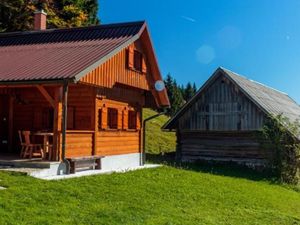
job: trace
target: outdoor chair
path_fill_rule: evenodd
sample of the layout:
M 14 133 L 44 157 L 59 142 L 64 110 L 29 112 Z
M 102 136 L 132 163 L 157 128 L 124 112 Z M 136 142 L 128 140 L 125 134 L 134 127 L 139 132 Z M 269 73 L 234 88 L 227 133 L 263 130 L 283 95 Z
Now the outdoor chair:
M 22 139 L 23 145 L 21 144 L 23 152 L 22 157 L 23 158 L 27 158 L 27 156 L 30 160 L 33 156 L 38 156 L 42 158 L 44 158 L 44 154 L 42 146 L 42 144 L 35 144 L 31 142 L 30 136 L 30 131 L 22 131 L 22 134 L 20 137 L 20 142 Z M 24 139 L 24 143 L 23 140 L 22 136 L 23 134 Z
M 26 150 L 26 145 L 23 138 L 22 133 L 19 129 L 18 134 L 21 147 L 20 156 L 22 158 L 24 158 L 25 148 Z

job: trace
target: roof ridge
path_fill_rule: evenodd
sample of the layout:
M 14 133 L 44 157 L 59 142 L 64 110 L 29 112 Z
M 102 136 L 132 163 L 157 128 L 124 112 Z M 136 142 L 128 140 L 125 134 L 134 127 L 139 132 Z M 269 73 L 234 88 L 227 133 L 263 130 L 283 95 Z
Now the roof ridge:
M 139 20 L 141 21 L 124 22 L 116 23 L 104 24 L 87 26 L 81 27 L 61 28 L 57 28 L 41 30 L 36 31 L 36 30 L 25 31 L 5 32 L 0 32 L 0 38 L 3 37 L 9 37 L 25 35 L 36 34 L 48 33 L 57 32 L 67 32 L 79 30 L 98 29 L 104 29 L 118 27 L 134 26 L 140 24 L 142 25 L 143 24 L 147 22 L 144 20 Z
M 284 92 L 272 87 L 259 82 L 251 79 L 247 77 L 244 75 L 239 74 L 233 71 L 223 67 L 219 67 L 224 71 L 227 72 L 227 71 L 235 75 L 243 78 L 253 83 L 259 84 L 260 85 L 271 90 L 278 92 L 287 96 L 290 96 L 285 92 Z

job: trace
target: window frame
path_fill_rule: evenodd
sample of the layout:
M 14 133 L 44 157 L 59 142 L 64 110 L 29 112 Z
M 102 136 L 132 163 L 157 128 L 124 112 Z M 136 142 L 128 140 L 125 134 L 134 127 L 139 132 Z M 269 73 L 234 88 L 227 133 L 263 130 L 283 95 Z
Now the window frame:
M 107 129 L 110 130 L 118 130 L 118 108 L 110 107 L 108 107 L 107 110 Z M 112 118 L 111 117 L 112 115 L 115 116 L 115 121 L 112 122 Z M 114 125 L 116 126 L 112 126 L 111 122 L 112 123 L 114 122 L 116 124 L 112 124 Z
M 133 59 L 133 66 L 134 70 L 139 72 L 142 73 L 143 61 L 143 55 L 140 51 L 136 50 L 134 50 Z M 138 64 L 140 66 L 137 66 L 137 62 Z
M 132 130 L 136 131 L 137 129 L 137 111 L 132 109 L 129 109 L 128 112 L 127 120 L 128 124 L 128 130 Z M 131 127 L 132 123 L 132 121 L 134 125 L 132 126 Z

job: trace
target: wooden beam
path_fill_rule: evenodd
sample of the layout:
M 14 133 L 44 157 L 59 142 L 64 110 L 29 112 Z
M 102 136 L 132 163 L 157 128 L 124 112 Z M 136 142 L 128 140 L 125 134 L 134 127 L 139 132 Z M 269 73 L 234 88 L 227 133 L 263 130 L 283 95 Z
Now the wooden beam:
M 11 151 L 12 151 L 13 143 L 13 120 L 14 122 L 13 115 L 13 102 L 14 100 L 12 96 L 9 96 L 9 108 L 8 125 L 8 150 Z
M 61 150 L 60 152 L 61 147 L 60 143 L 62 127 L 62 101 L 63 89 L 64 88 L 60 87 L 56 89 L 55 88 L 54 112 L 53 131 L 54 134 L 53 139 L 53 147 L 52 160 L 56 161 L 61 159 L 60 154 Z
M 55 101 L 45 88 L 41 85 L 36 85 L 37 88 L 46 99 L 50 104 L 53 108 L 57 107 L 55 105 Z
M 94 105 L 95 103 L 94 116 L 94 129 L 93 146 L 93 150 L 92 155 L 96 155 L 97 153 L 97 144 L 98 128 L 98 122 L 99 124 L 98 117 L 98 101 L 96 97 L 96 92 L 95 95 L 95 101 Z

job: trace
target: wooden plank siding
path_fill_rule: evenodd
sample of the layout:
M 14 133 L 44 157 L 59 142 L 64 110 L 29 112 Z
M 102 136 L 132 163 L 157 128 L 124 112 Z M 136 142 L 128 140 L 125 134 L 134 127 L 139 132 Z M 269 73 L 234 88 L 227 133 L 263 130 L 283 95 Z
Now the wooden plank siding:
M 230 82 L 222 77 L 219 77 L 212 85 L 199 96 L 197 100 L 184 114 L 179 121 L 179 129 L 182 130 L 221 131 L 237 131 L 239 130 L 244 131 L 257 130 L 262 127 L 264 119 L 264 113 L 260 110 L 244 95 Z
M 105 155 L 103 156 L 112 155 L 124 154 L 135 153 L 139 153 L 140 151 L 139 140 L 140 136 L 138 131 L 119 131 L 115 132 L 107 131 L 99 131 L 97 134 L 97 144 L 96 155 Z
M 93 154 L 93 146 L 94 132 L 92 131 L 67 131 L 66 138 L 66 157 L 71 158 L 73 157 L 90 156 Z
M 149 90 L 149 83 L 148 79 L 150 79 L 150 71 L 148 68 L 147 73 L 140 72 L 132 69 L 128 69 L 127 60 L 128 48 L 125 48 L 101 65 L 95 69 L 90 72 L 80 80 L 80 82 L 99 86 L 103 87 L 112 88 L 117 84 L 121 84 L 145 90 Z M 142 53 L 145 59 L 146 56 L 141 45 L 140 40 L 136 41 L 136 42 L 129 46 L 137 50 Z M 144 60 L 147 62 L 147 59 Z
M 180 146 L 181 161 L 186 161 L 207 160 L 224 161 L 228 161 L 248 163 L 255 164 L 261 164 L 265 163 L 266 159 L 270 156 L 271 152 L 269 151 L 262 150 L 259 142 L 255 132 L 188 132 L 182 132 L 178 141 L 178 145 Z
M 136 110 L 140 115 L 142 106 L 145 104 L 144 90 L 115 87 L 111 89 L 77 84 L 79 85 L 70 85 L 68 96 L 68 106 L 73 109 L 74 115 L 68 115 L 68 120 L 74 119 L 74 127 L 67 130 L 66 143 L 66 157 L 87 156 L 94 154 L 109 155 L 135 153 L 140 152 L 141 115 L 136 119 L 139 119 L 136 130 L 128 130 L 128 123 L 126 115 L 128 116 L 128 110 Z M 13 135 L 13 149 L 19 149 L 18 130 L 27 130 L 34 131 L 46 129 L 43 119 L 45 109 L 54 110 L 48 101 L 35 86 L 23 88 L 0 89 L 2 94 L 8 98 L 12 99 Z M 121 109 L 120 114 L 121 127 L 117 130 L 98 130 L 98 110 L 104 105 Z M 54 100 L 56 91 L 60 89 L 56 86 L 52 87 L 45 87 L 45 89 Z M 58 136 L 57 144 L 61 145 L 61 130 L 59 129 L 57 134 Z M 59 147 L 60 152 L 62 147 Z
M 264 163 L 271 153 L 263 150 L 257 135 L 257 131 L 261 129 L 264 123 L 265 115 L 254 103 L 237 88 L 235 84 L 230 81 L 221 75 L 216 77 L 214 81 L 201 92 L 187 110 L 182 115 L 178 120 L 177 139 L 177 157 L 183 161 L 195 161 L 203 159 L 207 160 L 226 161 L 231 161 L 256 164 L 260 164 Z

